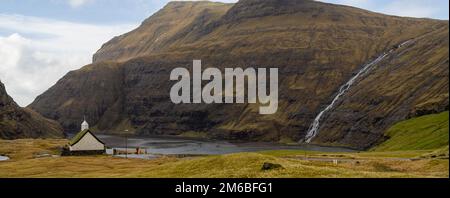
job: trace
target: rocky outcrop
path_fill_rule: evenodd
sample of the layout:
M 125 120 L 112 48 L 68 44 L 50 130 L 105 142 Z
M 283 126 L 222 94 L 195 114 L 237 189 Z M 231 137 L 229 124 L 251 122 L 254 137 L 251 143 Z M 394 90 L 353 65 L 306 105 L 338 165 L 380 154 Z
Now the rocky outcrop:
M 435 61 L 447 58 L 448 45 L 432 41 L 449 39 L 444 34 L 449 22 L 436 20 L 407 18 L 388 16 L 350 7 L 305 0 L 242 0 L 235 4 L 228 4 L 204 2 L 173 2 L 145 21 L 138 29 L 114 39 L 104 45 L 94 56 L 95 63 L 69 73 L 54 86 L 37 98 L 30 107 L 50 118 L 58 120 L 66 130 L 74 130 L 85 114 L 89 123 L 106 132 L 118 132 L 128 129 L 138 134 L 155 134 L 176 135 L 189 131 L 204 132 L 215 138 L 239 140 L 276 141 L 283 139 L 299 140 L 304 137 L 312 121 L 319 111 L 332 100 L 338 89 L 366 62 L 407 40 L 426 35 L 412 47 L 418 48 L 416 54 L 399 53 L 396 58 L 379 65 L 367 78 L 350 91 L 343 101 L 351 101 L 361 105 L 352 106 L 351 121 L 339 119 L 342 113 L 328 116 L 327 124 L 323 126 L 315 143 L 337 144 L 358 148 L 365 148 L 383 139 L 383 130 L 387 125 L 415 114 L 423 104 L 433 104 L 439 110 L 448 100 L 448 89 L 442 88 L 425 91 L 436 83 L 442 85 L 448 82 L 448 61 L 438 65 Z M 258 110 L 259 105 L 248 104 L 187 104 L 175 105 L 170 100 L 169 94 L 172 83 L 169 79 L 170 71 L 176 67 L 192 68 L 192 59 L 201 59 L 204 67 L 216 67 L 222 70 L 226 67 L 279 67 L 279 111 L 272 115 L 259 115 Z M 413 83 L 416 87 L 412 90 L 403 83 Z M 347 112 L 350 110 L 340 110 L 340 105 L 335 112 Z M 364 117 L 367 121 L 357 120 Z M 427 39 L 431 42 L 425 45 Z
M 63 137 L 63 132 L 61 126 L 55 121 L 47 119 L 43 117 L 34 111 L 28 108 L 22 108 L 18 106 L 6 92 L 4 85 L 0 81 L 0 139 L 34 138 L 50 138 Z

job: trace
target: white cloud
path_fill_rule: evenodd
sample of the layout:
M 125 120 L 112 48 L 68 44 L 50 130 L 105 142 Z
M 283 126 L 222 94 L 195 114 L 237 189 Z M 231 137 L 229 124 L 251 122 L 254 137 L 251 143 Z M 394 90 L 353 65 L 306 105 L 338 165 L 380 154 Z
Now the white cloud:
M 77 8 L 82 6 L 92 1 L 93 0 L 68 0 L 69 5 L 74 8 Z
M 137 26 L 137 24 L 129 25 L 130 24 L 105 26 L 75 23 L 48 19 L 15 15 L 4 15 L 0 14 L 0 30 L 5 30 L 13 33 L 6 36 L 0 36 L 0 79 L 5 85 L 8 92 L 20 106 L 25 106 L 32 102 L 36 96 L 42 93 L 69 71 L 80 68 L 82 66 L 91 63 L 92 54 L 104 43 L 113 37 L 129 31 Z

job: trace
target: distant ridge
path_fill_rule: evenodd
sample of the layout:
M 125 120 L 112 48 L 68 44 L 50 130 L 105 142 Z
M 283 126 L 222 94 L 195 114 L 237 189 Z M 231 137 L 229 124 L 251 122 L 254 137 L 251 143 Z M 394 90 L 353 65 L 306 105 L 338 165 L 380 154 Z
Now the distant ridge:
M 20 108 L 12 99 L 6 92 L 4 85 L 0 81 L 0 139 L 34 138 L 49 138 L 63 137 L 63 132 L 61 126 L 55 121 L 47 119 L 30 109 L 26 108 Z

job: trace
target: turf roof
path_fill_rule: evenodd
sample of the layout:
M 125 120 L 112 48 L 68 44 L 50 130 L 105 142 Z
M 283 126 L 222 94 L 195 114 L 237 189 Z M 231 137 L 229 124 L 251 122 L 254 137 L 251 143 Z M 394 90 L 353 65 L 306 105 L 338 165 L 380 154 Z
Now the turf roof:
M 89 132 L 90 133 L 94 136 L 95 140 L 96 139 L 103 144 L 105 144 L 95 136 L 89 129 L 84 129 L 86 130 L 81 131 L 77 134 L 69 141 L 69 145 L 72 146 L 78 142 L 84 135 Z

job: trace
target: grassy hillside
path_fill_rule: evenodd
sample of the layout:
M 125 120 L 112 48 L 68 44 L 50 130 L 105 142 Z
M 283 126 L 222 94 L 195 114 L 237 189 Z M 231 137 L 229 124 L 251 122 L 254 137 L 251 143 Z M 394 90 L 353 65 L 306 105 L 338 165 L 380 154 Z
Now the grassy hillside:
M 389 129 L 385 134 L 391 138 L 372 150 L 379 151 L 413 150 L 422 150 L 437 149 L 449 145 L 449 112 L 447 111 L 439 114 L 428 115 L 415 118 L 400 122 Z

